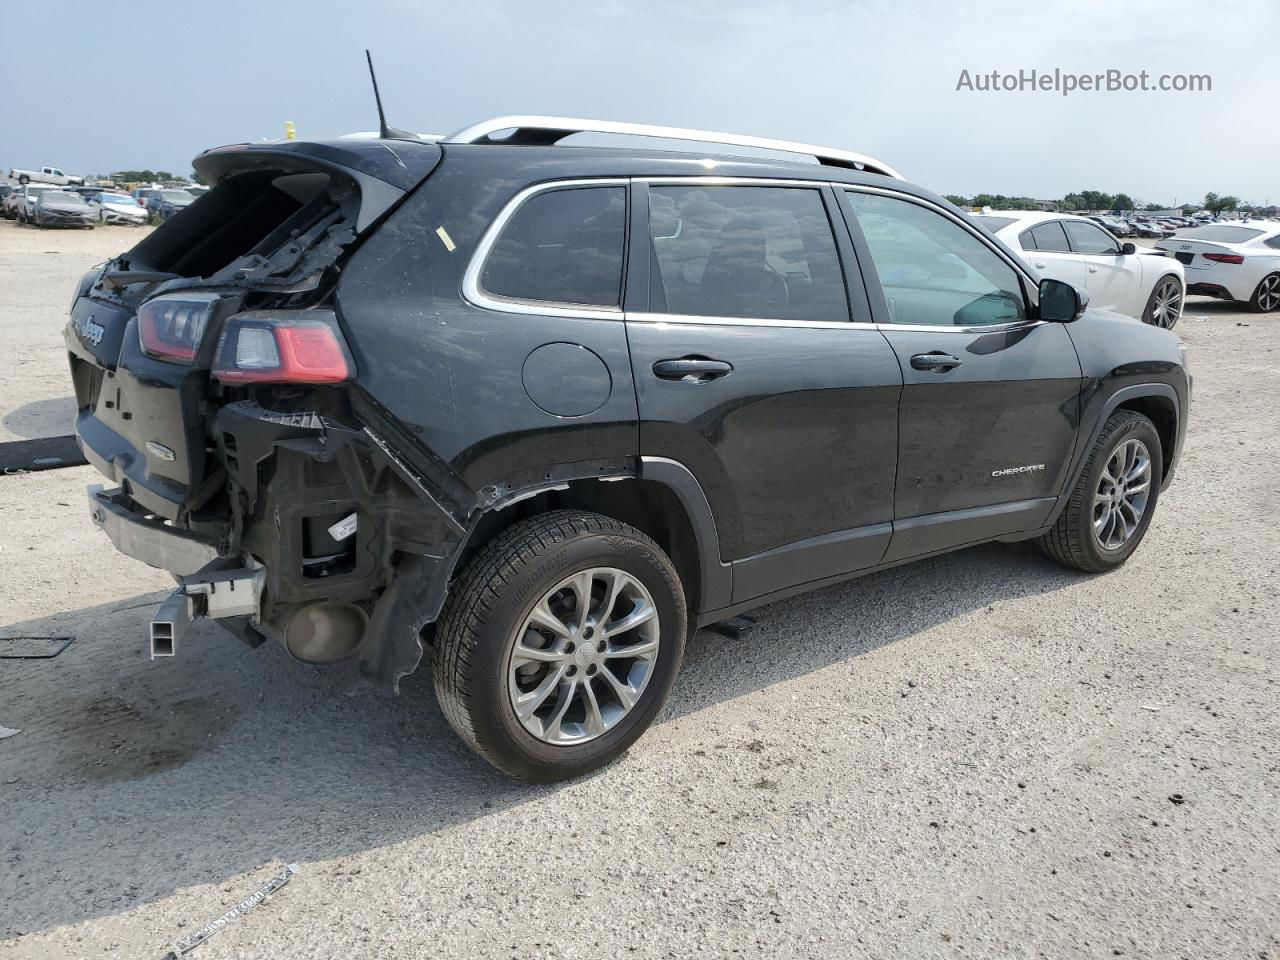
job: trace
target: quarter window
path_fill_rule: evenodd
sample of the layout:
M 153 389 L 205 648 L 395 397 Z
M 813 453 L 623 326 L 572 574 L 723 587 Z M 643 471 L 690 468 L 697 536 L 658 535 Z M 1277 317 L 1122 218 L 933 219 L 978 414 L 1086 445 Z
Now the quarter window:
M 1118 253 L 1120 249 L 1115 240 L 1100 227 L 1080 221 L 1065 221 L 1064 225 L 1075 253 L 1085 255 L 1106 255 Z
M 624 254 L 626 192 L 623 186 L 554 189 L 533 195 L 516 210 L 491 249 L 480 276 L 480 285 L 487 294 L 506 299 L 616 308 L 620 303 Z
M 848 304 L 834 238 L 819 190 L 808 188 L 738 186 L 651 186 L 649 191 L 652 252 L 650 311 L 658 313 L 804 321 L 849 321 Z
M 975 235 L 948 218 L 914 202 L 881 195 L 847 191 L 846 196 L 869 247 L 887 303 L 891 323 L 970 327 L 1025 321 L 1026 308 L 1019 275 L 1012 266 Z
M 1068 253 L 1072 251 L 1061 221 L 1050 221 L 1031 228 L 1030 232 L 1035 242 L 1036 249 L 1046 252 L 1055 252 Z

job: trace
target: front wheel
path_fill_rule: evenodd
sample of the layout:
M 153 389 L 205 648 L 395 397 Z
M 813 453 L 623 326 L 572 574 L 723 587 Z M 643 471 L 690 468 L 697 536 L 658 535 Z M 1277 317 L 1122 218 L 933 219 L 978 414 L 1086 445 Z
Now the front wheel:
M 24 186 L 30 183 L 30 177 L 24 174 L 19 176 L 19 183 Z
M 688 623 L 682 586 L 671 560 L 651 539 L 637 529 L 602 515 L 564 510 L 523 521 L 500 534 L 471 560 L 454 585 L 437 629 L 434 674 L 436 694 L 449 724 L 475 751 L 504 772 L 529 781 L 550 782 L 575 777 L 613 761 L 643 733 L 666 700 L 682 659 Z
M 1254 312 L 1269 312 L 1280 309 L 1280 273 L 1273 273 L 1264 278 L 1259 284 L 1249 302 L 1249 308 Z
M 1123 564 L 1143 540 L 1155 510 L 1162 478 L 1162 447 L 1158 432 L 1147 416 L 1123 409 L 1109 416 L 1054 527 L 1038 541 L 1042 549 L 1058 562 L 1088 572 L 1107 572 Z
M 1158 282 L 1153 289 L 1142 315 L 1143 323 L 1171 330 L 1180 318 L 1183 306 L 1183 287 L 1175 275 L 1167 275 Z

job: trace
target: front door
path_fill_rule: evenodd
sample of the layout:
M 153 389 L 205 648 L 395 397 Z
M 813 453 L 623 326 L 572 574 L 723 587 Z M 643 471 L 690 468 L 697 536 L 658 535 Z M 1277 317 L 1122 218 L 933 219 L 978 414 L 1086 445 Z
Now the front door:
M 1110 234 L 1099 226 L 1085 221 L 1065 221 L 1064 225 L 1074 250 L 1085 265 L 1086 288 L 1090 299 L 1090 306 L 1137 316 L 1146 303 L 1137 283 L 1142 271 L 1136 261 L 1138 254 L 1125 255 L 1119 242 Z
M 635 210 L 650 210 L 632 234 L 632 269 L 645 277 L 642 300 L 633 302 L 629 281 L 626 323 L 639 408 L 641 456 L 674 460 L 691 470 L 707 497 L 716 522 L 722 561 L 733 565 L 733 601 L 742 601 L 827 576 L 876 565 L 890 540 L 897 450 L 897 408 L 902 382 L 895 354 L 872 324 L 856 271 L 851 272 L 852 297 L 846 289 L 839 250 L 850 251 L 847 234 L 837 239 L 831 222 L 840 223 L 834 195 L 824 184 L 769 185 L 696 179 L 654 180 L 637 184 Z
M 864 266 L 873 306 L 887 322 L 881 327 L 899 359 L 905 380 L 899 413 L 899 447 L 893 538 L 885 561 L 920 555 L 966 543 L 1034 529 L 1044 524 L 1061 488 L 1076 437 L 1082 369 L 1064 325 L 1033 321 L 1022 272 L 972 227 L 928 204 L 905 195 L 849 190 L 843 192 L 859 257 L 875 267 Z

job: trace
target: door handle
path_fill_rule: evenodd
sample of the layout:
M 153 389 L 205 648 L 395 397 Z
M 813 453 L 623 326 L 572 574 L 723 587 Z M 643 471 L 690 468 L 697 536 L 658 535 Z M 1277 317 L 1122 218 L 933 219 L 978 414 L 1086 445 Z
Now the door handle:
M 714 379 L 728 375 L 734 367 L 727 362 L 697 357 L 686 357 L 688 358 L 662 360 L 654 363 L 653 372 L 660 379 L 694 383 L 704 383 Z
M 1099 268 L 1095 266 L 1092 266 L 1088 267 L 1088 272 L 1093 273 L 1094 273 L 1098 272 Z
M 957 357 L 940 352 L 913 355 L 910 360 L 910 364 L 913 369 L 939 373 L 943 373 L 961 365 L 962 361 Z
M 1046 268 L 1046 264 L 1042 263 L 1034 263 L 1034 266 L 1038 269 L 1044 269 Z

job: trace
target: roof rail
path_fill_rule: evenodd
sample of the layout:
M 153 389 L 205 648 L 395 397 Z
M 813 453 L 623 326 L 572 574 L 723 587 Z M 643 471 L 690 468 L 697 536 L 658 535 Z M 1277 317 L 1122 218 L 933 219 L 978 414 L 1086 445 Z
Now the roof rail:
M 841 167 L 903 179 L 892 167 L 866 155 L 839 149 L 737 134 L 626 122 L 547 116 L 521 116 L 500 117 L 470 125 L 446 137 L 443 143 L 550 145 L 577 133 L 597 133 L 707 142 L 812 156 L 822 165 Z M 510 136 L 495 139 L 492 134 L 512 130 Z

